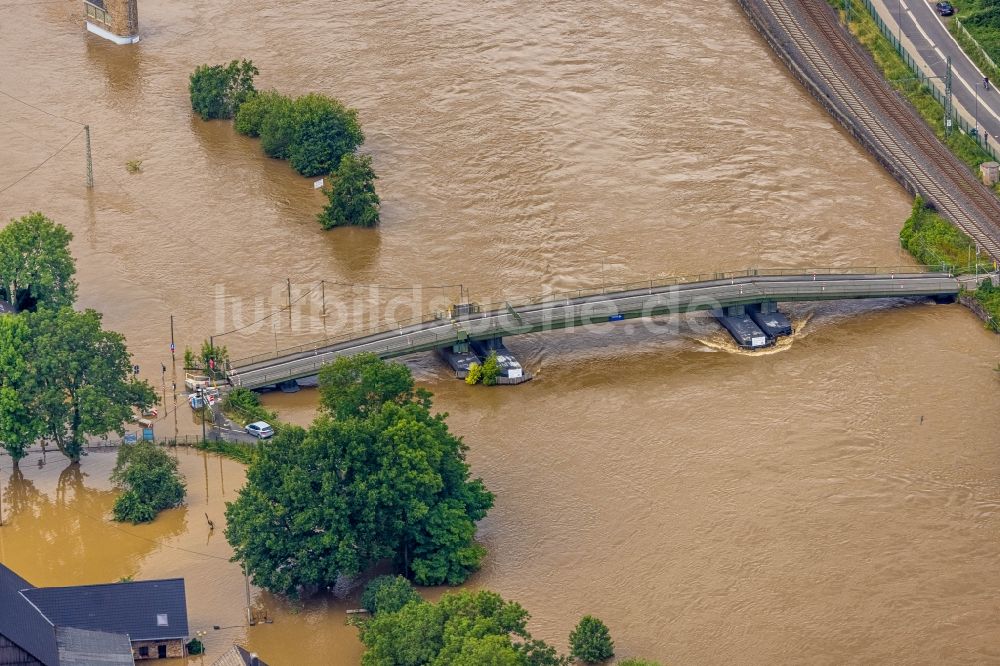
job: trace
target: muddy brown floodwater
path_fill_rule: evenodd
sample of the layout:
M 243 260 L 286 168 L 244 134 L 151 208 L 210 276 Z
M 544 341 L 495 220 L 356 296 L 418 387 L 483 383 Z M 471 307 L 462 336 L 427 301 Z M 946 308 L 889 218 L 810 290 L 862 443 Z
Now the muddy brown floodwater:
M 0 219 L 40 209 L 74 231 L 81 305 L 104 311 L 107 325 L 125 333 L 145 377 L 171 394 L 170 315 L 180 349 L 242 325 L 247 329 L 218 338 L 237 356 L 347 330 L 365 319 L 399 317 L 470 294 L 477 301 L 666 275 L 758 266 L 889 265 L 909 262 L 896 241 L 909 199 L 793 82 L 730 1 L 676 6 L 658 2 L 295 2 L 140 2 L 142 42 L 119 48 L 83 32 L 79 2 L 7 3 L 0 12 L 0 189 L 19 179 L 90 123 L 93 131 L 96 188 L 84 190 L 82 137 L 0 196 Z M 794 307 L 797 336 L 769 354 L 738 354 L 715 325 L 700 318 L 513 338 L 509 344 L 538 378 L 516 389 L 473 389 L 454 381 L 431 354 L 407 360 L 468 444 L 471 466 L 497 494 L 497 506 L 480 527 L 490 556 L 469 585 L 492 588 L 528 607 L 533 633 L 562 647 L 578 616 L 591 612 L 608 622 L 621 656 L 640 655 L 673 663 L 1000 663 L 1000 454 L 1000 387 L 994 372 L 1000 344 L 960 306 L 878 302 Z M 37 586 L 180 575 L 186 579 L 193 630 L 209 629 L 207 665 L 231 642 L 242 642 L 272 664 L 357 664 L 361 649 L 343 611 L 352 604 L 320 597 L 297 609 L 254 589 L 254 604 L 275 622 L 243 628 L 243 580 L 221 533 L 223 505 L 243 482 L 239 464 L 178 449 L 190 501 L 148 526 L 120 528 L 109 522 L 111 453 L 94 453 L 74 472 L 56 456 L 28 458 L 21 477 L 0 457 L 7 524 L 0 529 L 0 558 Z M 224 122 L 204 123 L 190 114 L 185 81 L 196 64 L 249 57 L 262 69 L 258 87 L 336 95 L 359 109 L 380 178 L 382 228 L 323 233 L 313 219 L 323 196 Z M 308 424 L 316 407 L 314 391 L 266 398 L 287 420 Z M 289 285 L 304 311 L 256 322 L 284 303 Z M 330 315 L 318 318 L 315 286 L 322 279 Z M 175 428 L 195 432 L 183 407 Z M 169 414 L 156 430 L 171 435 L 176 424 Z M 142 174 L 127 173 L 128 160 L 142 160 Z

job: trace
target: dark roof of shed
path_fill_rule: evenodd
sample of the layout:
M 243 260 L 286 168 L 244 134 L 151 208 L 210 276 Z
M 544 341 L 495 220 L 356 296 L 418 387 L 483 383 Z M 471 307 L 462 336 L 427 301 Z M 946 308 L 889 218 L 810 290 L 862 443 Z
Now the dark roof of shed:
M 31 585 L 4 565 L 0 563 L 0 633 L 46 666 L 59 666 L 59 657 L 55 629 L 51 623 L 21 594 L 21 590 L 32 589 Z
M 13 307 L 4 300 L 0 299 L 0 314 L 14 313 Z
M 132 641 L 178 638 L 187 638 L 189 634 L 184 579 L 167 579 L 66 587 L 36 588 L 25 590 L 22 594 L 36 606 L 49 621 L 56 625 L 98 631 L 128 634 Z M 167 626 L 158 626 L 158 617 L 161 613 L 167 616 Z
M 129 637 L 125 634 L 91 631 L 69 627 L 56 627 L 56 636 L 60 658 L 59 666 L 134 666 L 134 660 Z

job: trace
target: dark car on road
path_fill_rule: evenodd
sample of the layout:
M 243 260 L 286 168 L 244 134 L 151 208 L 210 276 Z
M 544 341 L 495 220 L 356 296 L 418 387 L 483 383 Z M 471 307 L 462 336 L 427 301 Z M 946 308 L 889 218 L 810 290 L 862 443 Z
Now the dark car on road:
M 940 16 L 951 16 L 955 13 L 955 9 L 953 5 L 948 2 L 937 2 L 935 6 Z

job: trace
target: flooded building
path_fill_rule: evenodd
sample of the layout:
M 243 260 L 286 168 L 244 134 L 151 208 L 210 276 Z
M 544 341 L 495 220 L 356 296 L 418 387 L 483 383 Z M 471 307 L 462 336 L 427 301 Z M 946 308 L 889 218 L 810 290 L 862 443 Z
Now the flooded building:
M 0 664 L 27 664 L 47 666 L 86 664 L 93 666 L 132 664 L 137 660 L 184 657 L 188 628 L 185 588 L 183 578 L 60 587 L 36 588 L 0 563 Z
M 137 0 L 84 0 L 84 7 L 86 15 L 86 26 L 89 31 L 118 44 L 131 44 L 139 41 Z

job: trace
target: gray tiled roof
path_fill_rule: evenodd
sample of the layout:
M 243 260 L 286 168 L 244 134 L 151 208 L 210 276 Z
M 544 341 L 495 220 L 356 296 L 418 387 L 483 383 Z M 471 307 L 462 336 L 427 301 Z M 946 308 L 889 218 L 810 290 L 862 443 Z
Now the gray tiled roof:
M 55 629 L 21 594 L 21 590 L 30 589 L 32 586 L 4 565 L 0 564 L 0 633 L 46 666 L 59 666 L 59 660 Z
M 123 634 L 90 631 L 68 627 L 57 627 L 56 636 L 59 652 L 59 666 L 110 666 L 135 665 L 129 637 Z
M 225 653 L 211 665 L 214 666 L 267 666 L 267 664 L 258 658 L 254 661 L 252 653 L 239 646 L 234 645 L 230 650 Z
M 4 300 L 0 299 L 0 315 L 9 313 L 13 313 L 14 311 L 13 307 Z
M 171 579 L 66 587 L 34 588 L 22 592 L 54 625 L 98 631 L 128 634 L 131 640 L 162 640 L 174 638 L 187 638 L 189 634 L 184 579 Z M 158 615 L 166 615 L 167 626 L 158 626 Z

